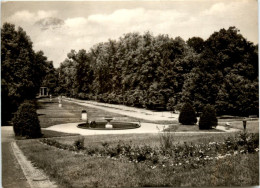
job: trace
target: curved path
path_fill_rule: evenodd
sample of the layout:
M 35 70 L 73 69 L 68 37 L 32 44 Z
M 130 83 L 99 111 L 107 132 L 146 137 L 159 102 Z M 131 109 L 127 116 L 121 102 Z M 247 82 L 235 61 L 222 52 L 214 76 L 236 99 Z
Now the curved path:
M 82 129 L 77 127 L 78 123 L 79 124 L 83 122 L 79 122 L 75 123 L 69 123 L 56 125 L 46 128 L 43 129 L 48 130 L 49 130 L 67 133 L 71 133 L 78 134 L 85 136 L 90 135 L 96 135 L 115 134 L 136 134 L 155 133 L 159 133 L 163 131 L 163 129 L 168 128 L 168 125 L 155 124 L 151 123 L 141 123 L 141 127 L 139 128 L 134 129 L 116 130 L 98 130 Z M 182 132 L 172 132 L 175 134 L 202 134 L 206 134 L 204 133 L 211 134 L 216 134 L 230 132 L 236 132 L 241 130 L 231 128 L 227 130 L 222 126 L 217 126 L 218 129 L 224 131 L 222 132 L 218 132 L 198 131 L 192 131 L 186 132 L 188 131 Z
M 79 124 L 83 122 L 79 122 L 75 123 L 69 123 L 52 126 L 44 129 L 49 130 L 67 133 L 74 133 L 84 135 L 94 135 L 113 134 L 129 134 L 148 133 L 157 133 L 161 131 L 165 128 L 169 128 L 168 127 L 167 125 L 154 124 L 150 123 L 141 123 L 141 127 L 139 128 L 134 129 L 116 130 L 98 130 L 82 129 L 77 127 L 78 123 Z M 113 122 L 110 123 L 113 124 Z

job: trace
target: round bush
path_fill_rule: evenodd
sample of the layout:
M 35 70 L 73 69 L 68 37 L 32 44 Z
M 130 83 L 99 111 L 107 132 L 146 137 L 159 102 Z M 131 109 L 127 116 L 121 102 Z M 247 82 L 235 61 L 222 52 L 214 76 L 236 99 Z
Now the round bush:
M 35 105 L 31 102 L 26 101 L 20 105 L 12 120 L 13 124 L 13 129 L 16 136 L 24 136 L 28 138 L 37 138 L 42 136 L 41 131 L 41 130 L 38 118 L 36 111 Z
M 197 120 L 194 108 L 192 106 L 190 103 L 185 103 L 182 108 L 179 116 L 179 122 L 182 124 L 189 125 L 193 125 L 198 122 L 197 121 Z
M 199 124 L 199 128 L 202 129 L 210 129 L 214 126 L 217 126 L 218 122 L 216 115 L 216 113 L 214 107 L 210 105 L 206 105 L 204 109 L 200 118 Z

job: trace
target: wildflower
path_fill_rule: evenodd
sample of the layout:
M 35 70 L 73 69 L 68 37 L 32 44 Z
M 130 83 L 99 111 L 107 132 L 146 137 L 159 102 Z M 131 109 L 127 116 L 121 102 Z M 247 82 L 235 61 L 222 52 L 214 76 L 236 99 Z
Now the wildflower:
M 179 165 L 182 165 L 182 163 L 179 163 Z
M 257 152 L 260 150 L 257 148 L 254 150 Z
M 163 167 L 165 167 L 164 163 L 162 166 Z
M 218 155 L 216 158 L 217 160 L 220 159 L 224 158 L 225 156 Z
M 151 166 L 151 169 L 155 169 L 157 167 L 155 166 Z
M 237 155 L 238 153 L 238 151 L 236 151 L 235 150 L 234 155 Z
M 240 153 L 243 153 L 244 151 L 245 150 L 241 150 Z

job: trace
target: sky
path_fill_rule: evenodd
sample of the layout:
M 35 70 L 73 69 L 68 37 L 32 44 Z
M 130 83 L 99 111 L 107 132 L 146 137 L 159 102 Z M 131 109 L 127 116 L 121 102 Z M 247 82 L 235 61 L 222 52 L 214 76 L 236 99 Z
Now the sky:
M 231 26 L 237 27 L 242 35 L 254 44 L 258 44 L 258 0 L 169 0 L 167 1 L 63 1 L 38 1 L 34 2 L 18 1 L 7 2 L 2 1 L 1 6 L 1 24 L 7 22 L 12 23 L 23 28 L 30 37 L 35 51 L 42 50 L 49 60 L 53 61 L 54 67 L 59 67 L 60 63 L 64 61 L 68 53 L 73 49 L 77 51 L 81 49 L 89 50 L 96 44 L 102 42 L 106 42 L 110 39 L 117 40 L 125 34 L 131 32 L 138 32 L 142 34 L 148 30 L 155 36 L 159 34 L 166 34 L 174 38 L 179 36 L 185 40 L 195 36 L 200 37 L 206 40 L 213 32 L 218 31 L 223 28 L 227 29 Z

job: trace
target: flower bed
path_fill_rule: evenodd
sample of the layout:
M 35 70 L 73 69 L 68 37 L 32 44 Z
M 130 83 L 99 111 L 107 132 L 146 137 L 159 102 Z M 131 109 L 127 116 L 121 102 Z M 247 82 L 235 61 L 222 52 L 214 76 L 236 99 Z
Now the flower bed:
M 111 146 L 107 143 L 102 143 L 102 147 L 84 147 L 84 140 L 82 139 L 77 141 L 72 145 L 62 144 L 53 139 L 41 139 L 41 142 L 48 145 L 53 146 L 60 149 L 73 151 L 79 154 L 97 157 L 103 157 L 110 158 L 114 160 L 126 160 L 132 163 L 145 163 L 153 169 L 157 167 L 171 167 L 175 169 L 182 168 L 198 168 L 207 164 L 214 160 L 218 160 L 235 155 L 240 155 L 248 153 L 255 153 L 259 151 L 259 134 L 254 134 L 242 133 L 238 134 L 234 137 L 229 137 L 223 142 L 210 142 L 206 144 L 194 144 L 190 143 L 178 144 L 174 144 L 171 141 L 172 137 L 169 137 L 168 133 L 164 134 L 161 134 L 162 140 L 160 147 L 152 147 L 148 145 L 139 146 L 128 143 L 120 142 L 115 146 Z

